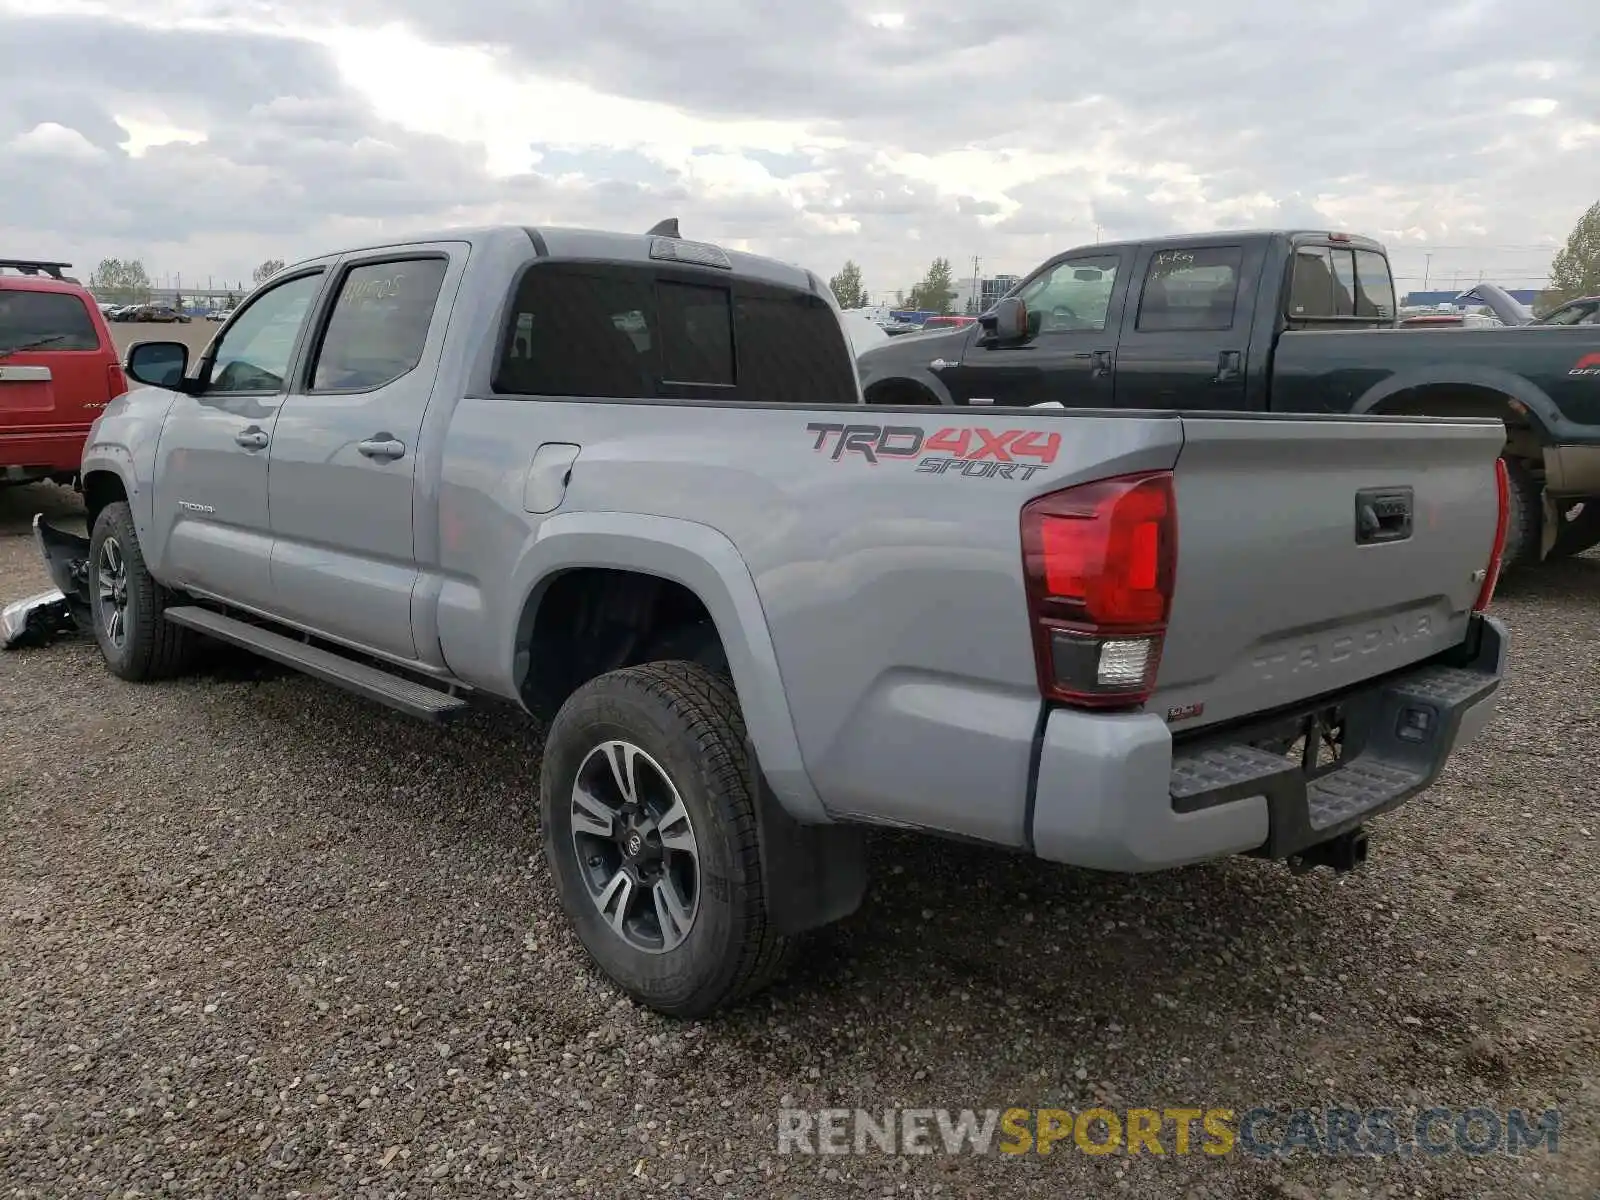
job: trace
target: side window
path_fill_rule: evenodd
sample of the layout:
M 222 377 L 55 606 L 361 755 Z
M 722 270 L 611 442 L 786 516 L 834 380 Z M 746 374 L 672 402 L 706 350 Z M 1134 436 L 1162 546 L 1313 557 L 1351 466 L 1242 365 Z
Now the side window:
M 1360 317 L 1387 320 L 1393 317 L 1396 311 L 1395 297 L 1389 264 L 1384 255 L 1373 250 L 1356 250 L 1354 254 L 1356 271 L 1355 316 Z
M 1066 260 L 1049 269 L 1026 285 L 1018 294 L 1029 314 L 1030 322 L 1037 322 L 1034 333 L 1105 330 L 1110 301 L 1118 268 L 1118 259 L 1114 255 Z
M 1287 316 L 1293 319 L 1312 319 L 1332 317 L 1335 313 L 1334 280 L 1328 248 L 1324 247 L 1303 247 L 1296 251 Z
M 321 271 L 291 279 L 261 294 L 240 312 L 216 343 L 207 389 L 209 393 L 281 390 L 287 374 L 296 339 L 311 304 L 323 284 Z
M 442 257 L 361 264 L 346 271 L 316 354 L 310 390 L 370 390 L 389 384 L 413 370 L 420 360 L 448 263 Z
M 1233 326 L 1243 252 L 1241 247 L 1200 247 L 1164 250 L 1153 255 L 1143 285 L 1136 327 L 1139 331 L 1227 330 Z
M 639 272 L 539 264 L 525 271 L 511 305 L 510 327 L 494 384 L 497 391 L 527 395 L 637 398 L 654 396 L 659 342 L 651 277 Z

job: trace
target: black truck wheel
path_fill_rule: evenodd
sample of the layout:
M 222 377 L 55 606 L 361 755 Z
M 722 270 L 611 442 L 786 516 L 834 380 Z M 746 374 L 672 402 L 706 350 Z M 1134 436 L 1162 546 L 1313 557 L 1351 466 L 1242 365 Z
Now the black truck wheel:
M 1558 531 L 1548 558 L 1564 558 L 1580 554 L 1600 543 L 1600 495 L 1583 498 L 1579 509 L 1579 502 L 1565 501 Z M 1572 513 L 1573 508 L 1578 508 L 1576 514 Z
M 696 1017 L 728 1005 L 766 986 L 782 968 L 791 941 L 777 932 L 768 918 L 744 723 L 732 684 L 725 675 L 697 664 L 675 660 L 627 668 L 592 679 L 569 698 L 552 722 L 546 743 L 541 780 L 541 819 L 545 853 L 560 900 L 584 947 L 601 971 L 635 1000 L 670 1016 Z
M 1542 512 L 1542 485 L 1522 461 L 1508 455 L 1503 457 L 1507 472 L 1508 490 L 1507 526 L 1503 550 L 1503 567 L 1508 568 L 1539 562 L 1540 556 Z
M 151 577 L 143 558 L 129 504 L 119 501 L 105 507 L 97 516 L 91 536 L 88 576 L 94 635 L 108 669 L 122 679 L 138 682 L 165 678 L 181 674 L 191 663 L 196 639 L 191 631 L 168 622 L 163 615 L 171 594 Z

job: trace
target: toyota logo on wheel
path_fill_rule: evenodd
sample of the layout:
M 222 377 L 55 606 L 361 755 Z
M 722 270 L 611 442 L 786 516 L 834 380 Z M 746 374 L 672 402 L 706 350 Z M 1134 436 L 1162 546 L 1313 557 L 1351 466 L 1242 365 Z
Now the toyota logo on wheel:
M 626 845 L 627 852 L 630 857 L 635 857 L 640 853 L 642 842 L 639 833 L 633 833 L 628 839 Z

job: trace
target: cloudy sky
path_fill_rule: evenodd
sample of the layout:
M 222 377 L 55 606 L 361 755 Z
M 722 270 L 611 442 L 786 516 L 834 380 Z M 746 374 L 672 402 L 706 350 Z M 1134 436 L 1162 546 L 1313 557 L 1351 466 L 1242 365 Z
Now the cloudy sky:
M 263 257 L 295 258 L 382 234 L 454 224 L 508 221 L 642 229 L 665 215 L 680 216 L 685 234 L 777 255 L 829 274 L 853 256 L 876 293 L 911 285 L 934 256 L 1020 273 L 1054 250 L 1096 240 L 1235 226 L 1307 225 L 1369 232 L 1390 244 L 1402 289 L 1475 282 L 1480 271 L 1515 287 L 1537 283 L 1580 212 L 1600 196 L 1600 5 L 1588 0 L 1337 0 L 1333 2 L 1066 0 L 1014 5 L 968 0 L 288 0 L 0 0 L 0 252 L 72 259 L 85 275 L 102 256 L 141 257 L 153 275 L 244 280 Z

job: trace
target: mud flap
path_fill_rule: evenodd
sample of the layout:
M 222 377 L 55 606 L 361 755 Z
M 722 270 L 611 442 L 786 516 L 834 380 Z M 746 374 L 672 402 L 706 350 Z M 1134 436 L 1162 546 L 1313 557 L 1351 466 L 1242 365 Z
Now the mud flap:
M 752 748 L 749 756 L 756 778 L 756 813 L 768 915 L 781 934 L 794 935 L 835 922 L 856 912 L 864 898 L 867 884 L 865 833 L 854 826 L 802 824 L 789 814 L 760 773 Z

